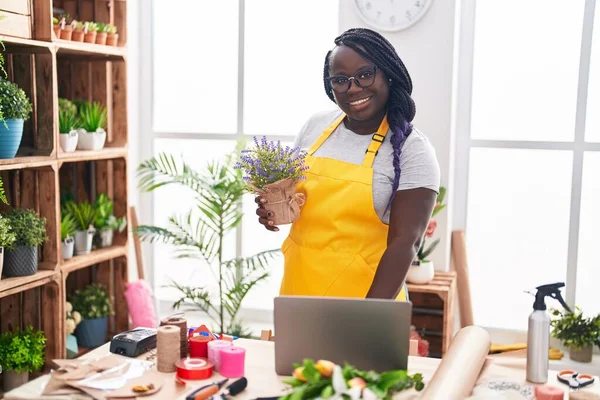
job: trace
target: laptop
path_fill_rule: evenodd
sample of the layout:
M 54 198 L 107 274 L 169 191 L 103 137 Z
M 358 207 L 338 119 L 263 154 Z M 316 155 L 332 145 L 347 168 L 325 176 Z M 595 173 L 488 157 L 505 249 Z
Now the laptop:
M 315 360 L 324 359 L 343 366 L 346 362 L 360 369 L 380 372 L 397 369 L 407 369 L 412 303 L 393 300 L 295 296 L 279 296 L 274 299 L 275 366 L 277 375 L 292 375 L 295 363 L 301 364 L 306 357 Z

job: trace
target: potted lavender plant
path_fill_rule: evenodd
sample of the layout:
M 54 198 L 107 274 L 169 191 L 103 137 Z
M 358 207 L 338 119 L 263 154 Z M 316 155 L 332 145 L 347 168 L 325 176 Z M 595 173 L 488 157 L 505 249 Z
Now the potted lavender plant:
M 296 193 L 296 184 L 300 181 L 305 179 L 304 173 L 308 168 L 305 164 L 306 153 L 302 151 L 298 147 L 282 146 L 280 142 L 268 141 L 264 135 L 260 142 L 254 136 L 254 148 L 242 150 L 239 160 L 235 168 L 244 170 L 245 174 L 244 178 L 250 191 L 263 197 L 268 202 L 263 206 L 274 213 L 274 225 L 290 224 L 299 217 L 301 208 L 304 203 L 305 198 L 303 193 Z

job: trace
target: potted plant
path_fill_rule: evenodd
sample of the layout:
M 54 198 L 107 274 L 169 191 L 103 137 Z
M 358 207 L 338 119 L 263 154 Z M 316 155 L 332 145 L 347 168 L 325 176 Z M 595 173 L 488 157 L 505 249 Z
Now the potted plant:
M 440 241 L 439 238 L 435 240 L 426 248 L 426 238 L 431 238 L 434 234 L 437 227 L 437 221 L 433 218 L 447 206 L 443 204 L 446 194 L 446 187 L 440 187 L 439 193 L 437 199 L 431 218 L 426 229 L 425 234 L 422 240 L 415 259 L 409 268 L 406 279 L 407 282 L 418 284 L 425 284 L 433 280 L 435 273 L 434 263 L 426 258 L 435 250 Z
M 67 336 L 67 358 L 75 358 L 78 353 L 78 348 L 77 339 L 74 335 L 77 325 L 82 321 L 81 315 L 78 311 L 74 311 L 71 303 L 66 301 L 65 308 L 66 312 L 65 329 Z
M 65 152 L 72 152 L 76 150 L 78 139 L 78 132 L 77 130 L 80 124 L 79 120 L 76 114 L 67 109 L 59 108 L 59 136 L 61 149 Z
M 34 210 L 28 209 L 15 208 L 8 213 L 6 217 L 10 222 L 11 227 L 15 235 L 15 241 L 8 248 L 5 255 L 4 275 L 11 277 L 32 275 L 36 273 L 38 268 L 38 247 L 47 239 L 46 234 L 46 220 L 38 215 Z
M 101 150 L 104 146 L 106 139 L 106 134 L 105 130 L 107 113 L 106 115 L 106 108 L 97 102 L 91 104 L 86 102 L 81 105 L 79 110 L 81 123 L 80 135 L 78 140 L 77 149 L 84 150 Z
M 14 332 L 7 331 L 0 335 L 0 364 L 2 368 L 4 383 L 3 388 L 5 392 L 9 391 L 27 382 L 29 378 L 29 373 L 38 371 L 43 367 L 45 360 L 45 347 L 46 339 L 43 332 L 35 329 L 29 324 L 25 330 L 16 329 Z
M 96 44 L 106 45 L 107 36 L 108 36 L 106 25 L 107 24 L 100 22 L 97 23 L 97 27 Z
M 53 17 L 53 30 L 56 38 L 60 38 L 60 34 L 61 28 L 59 19 L 57 17 Z
M 85 34 L 84 41 L 86 43 L 90 43 L 94 44 L 96 40 L 97 32 L 97 24 L 93 22 L 87 22 L 87 30 Z
M 108 247 L 112 245 L 113 241 L 113 232 L 116 231 L 121 232 L 125 229 L 127 222 L 125 217 L 118 218 L 113 215 L 113 202 L 109 199 L 107 195 L 103 193 L 97 198 L 95 206 L 96 211 L 95 226 L 99 235 L 100 247 Z
M 85 26 L 84 22 L 80 21 L 73 21 L 73 30 L 71 40 L 75 42 L 83 42 L 85 34 Z
M 63 214 L 61 221 L 61 246 L 62 256 L 65 261 L 73 257 L 74 251 L 74 242 L 75 244 L 74 236 L 77 226 L 76 220 L 72 214 L 66 213 L 68 214 Z
M 94 223 L 95 217 L 95 210 L 89 202 L 76 203 L 70 200 L 65 206 L 65 211 L 74 217 L 76 223 L 75 240 L 75 255 L 80 255 L 89 254 L 92 247 L 93 237 L 95 233 Z
M 118 41 L 118 37 L 117 28 L 115 25 L 111 24 L 107 24 L 105 28 L 106 32 L 107 32 L 106 45 L 113 46 L 117 46 Z
M 0 158 L 5 159 L 15 158 L 22 139 L 23 131 L 24 121 L 29 119 L 30 114 L 32 111 L 32 105 L 24 91 L 15 84 L 0 77 L 0 108 L 5 122 L 0 124 Z
M 103 286 L 95 283 L 87 286 L 82 290 L 78 290 L 71 296 L 70 301 L 74 310 L 80 313 L 82 319 L 75 331 L 78 342 L 82 347 L 89 348 L 97 347 L 105 343 L 107 335 L 108 323 L 108 316 L 113 315 L 112 305 Z
M 2 273 L 4 258 L 5 248 L 12 245 L 15 241 L 16 237 L 12 230 L 9 219 L 5 218 L 0 215 L 0 276 Z
M 582 311 L 579 307 L 575 307 L 575 311 L 572 312 L 553 309 L 552 313 L 555 318 L 551 321 L 552 332 L 552 336 L 560 341 L 565 347 L 569 349 L 569 357 L 574 361 L 587 363 L 592 361 L 593 346 L 598 346 L 600 349 L 600 315 L 588 318 L 584 317 Z
M 60 39 L 70 41 L 72 37 L 73 31 L 73 22 L 67 24 L 68 17 L 64 16 L 60 23 L 61 25 Z

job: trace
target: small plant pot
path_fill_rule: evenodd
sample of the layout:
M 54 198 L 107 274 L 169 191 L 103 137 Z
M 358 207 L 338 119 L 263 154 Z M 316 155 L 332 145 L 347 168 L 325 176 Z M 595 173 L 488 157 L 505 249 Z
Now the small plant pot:
M 104 248 L 112 246 L 113 242 L 113 230 L 111 229 L 104 229 L 100 231 L 100 247 Z
M 71 40 L 75 42 L 83 42 L 85 34 L 83 30 L 77 29 L 78 30 L 74 30 L 72 34 Z
M 118 42 L 118 37 L 119 37 L 118 33 L 114 33 L 116 34 L 108 34 L 107 37 L 106 41 L 106 45 L 111 46 L 117 46 Z
M 0 122 L 0 159 L 10 159 L 15 157 L 19 148 L 22 139 L 24 122 L 23 118 L 15 120 L 5 120 L 7 126 Z
M 3 268 L 4 260 L 4 252 L 5 254 L 4 248 L 0 247 L 0 280 L 1 278 Z
M 78 325 L 75 332 L 79 346 L 86 348 L 94 348 L 105 344 L 107 335 L 108 323 L 108 317 L 101 317 L 103 318 L 87 319 L 82 320 Z
M 78 134 L 76 130 L 72 130 L 71 132 L 67 133 L 61 133 L 59 136 L 61 149 L 65 152 L 73 152 L 76 150 L 78 141 Z
M 60 39 L 70 41 L 72 37 L 73 31 L 72 27 L 70 26 L 65 26 L 65 28 L 61 29 L 60 35 Z
M 75 252 L 74 250 L 75 255 L 82 255 L 89 254 L 91 250 L 92 246 L 93 238 L 95 232 L 93 229 L 89 229 L 85 231 L 77 231 L 75 234 Z
M 80 129 L 79 131 L 77 147 L 78 150 L 88 150 L 97 151 L 103 149 L 106 139 L 106 133 L 102 128 L 95 132 L 88 132 L 84 130 Z
M 593 348 L 592 344 L 579 349 L 572 345 L 571 345 L 569 349 L 569 355 L 570 359 L 577 362 L 588 363 L 592 361 Z
M 29 378 L 29 371 L 19 372 L 8 370 L 2 372 L 4 381 L 3 388 L 4 392 L 8 392 L 21 386 L 28 382 Z
M 74 251 L 74 247 L 75 241 L 73 237 L 69 237 L 62 241 L 61 248 L 62 256 L 63 260 L 67 260 L 73 257 Z
M 67 349 L 67 359 L 71 359 L 76 358 L 79 350 L 78 351 L 78 346 L 77 337 L 72 334 L 68 334 L 67 337 L 66 343 Z
M 105 45 L 107 40 L 107 33 L 105 32 L 97 32 L 96 40 L 96 44 Z
M 59 24 L 55 24 L 57 25 L 53 25 L 53 30 L 56 37 L 56 38 L 60 38 L 61 32 L 61 28 Z
M 95 44 L 96 42 L 97 32 L 95 31 L 90 31 L 86 33 L 84 37 L 84 42 L 87 43 Z
M 406 281 L 410 283 L 419 284 L 426 284 L 432 281 L 435 275 L 435 271 L 433 262 L 429 261 L 425 261 L 415 260 L 410 266 L 406 277 Z
M 35 274 L 38 269 L 38 247 L 31 247 L 19 246 L 12 250 L 7 250 L 5 256 L 4 275 L 7 277 L 12 277 L 27 276 Z

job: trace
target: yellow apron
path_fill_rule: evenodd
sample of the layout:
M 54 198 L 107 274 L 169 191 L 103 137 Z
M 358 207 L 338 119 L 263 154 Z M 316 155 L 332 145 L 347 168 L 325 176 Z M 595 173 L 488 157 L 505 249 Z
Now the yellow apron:
M 387 246 L 388 226 L 381 221 L 374 209 L 372 184 L 373 178 L 372 163 L 390 127 L 385 117 L 368 148 L 362 166 L 328 158 L 312 156 L 316 150 L 328 139 L 345 117 L 344 113 L 323 132 L 310 148 L 306 157 L 307 179 L 298 183 L 297 192 L 305 193 L 306 199 L 299 217 L 292 225 L 290 233 L 283 243 L 282 250 L 285 260 L 284 273 L 280 290 L 280 295 L 345 297 L 354 298 L 365 298 L 374 278 L 375 272 Z M 406 302 L 407 295 L 405 285 L 396 299 Z

